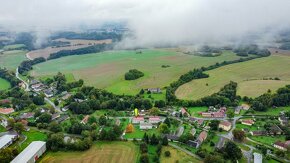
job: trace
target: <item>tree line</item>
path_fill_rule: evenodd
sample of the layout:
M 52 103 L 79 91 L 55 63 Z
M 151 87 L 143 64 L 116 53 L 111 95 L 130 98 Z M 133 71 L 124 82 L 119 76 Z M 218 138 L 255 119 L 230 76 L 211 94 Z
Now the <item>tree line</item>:
M 88 46 L 90 47 L 81 48 L 73 50 L 62 50 L 58 52 L 50 54 L 48 58 L 48 60 L 60 58 L 65 56 L 76 55 L 82 55 L 92 53 L 98 53 L 103 51 L 112 49 L 114 47 L 110 44 L 96 44 L 98 45 Z
M 33 67 L 32 66 L 39 63 L 45 62 L 47 60 L 43 57 L 40 57 L 36 58 L 32 60 L 28 60 L 21 62 L 21 63 L 18 67 L 18 72 L 23 75 L 24 75 L 29 71 L 33 69 Z

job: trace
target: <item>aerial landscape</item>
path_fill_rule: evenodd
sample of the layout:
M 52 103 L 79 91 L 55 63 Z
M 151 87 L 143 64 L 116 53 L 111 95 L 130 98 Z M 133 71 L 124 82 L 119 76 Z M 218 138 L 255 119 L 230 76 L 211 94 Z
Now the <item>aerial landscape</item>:
M 116 1 L 110 0 L 86 0 L 82 1 L 72 0 L 57 1 L 15 0 L 1 3 L 0 8 L 0 163 L 181 163 L 286 163 L 290 161 L 290 2 L 283 0 L 222 0 L 218 1 L 202 0 L 186 0 L 179 2 L 172 0 L 153 1 L 125 0 Z

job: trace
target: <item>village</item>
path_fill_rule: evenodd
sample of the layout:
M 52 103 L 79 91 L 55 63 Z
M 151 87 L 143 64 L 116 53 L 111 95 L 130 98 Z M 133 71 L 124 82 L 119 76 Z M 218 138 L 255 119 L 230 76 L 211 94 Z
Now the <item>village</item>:
M 289 162 L 287 155 L 289 155 L 290 140 L 286 141 L 286 130 L 289 126 L 289 113 L 281 111 L 277 116 L 267 115 L 259 115 L 249 114 L 251 109 L 249 105 L 244 103 L 234 108 L 229 108 L 222 106 L 213 106 L 200 108 L 172 107 L 158 108 L 154 107 L 148 110 L 135 108 L 135 109 L 123 111 L 105 110 L 98 110 L 92 114 L 74 116 L 71 112 L 68 106 L 64 106 L 66 100 L 72 97 L 75 93 L 65 91 L 56 95 L 56 87 L 43 84 L 41 81 L 33 80 L 29 83 L 29 87 L 33 96 L 44 95 L 47 103 L 41 107 L 35 109 L 16 111 L 18 108 L 6 107 L 0 108 L 1 122 L 2 129 L 0 140 L 0 149 L 4 149 L 10 146 L 20 144 L 26 141 L 27 137 L 24 133 L 28 133 L 31 131 L 45 132 L 58 124 L 67 129 L 74 119 L 84 125 L 90 125 L 95 127 L 100 135 L 103 130 L 107 130 L 118 125 L 123 132 L 118 139 L 126 141 L 142 141 L 144 138 L 144 134 L 154 135 L 168 139 L 170 145 L 176 148 L 184 151 L 191 155 L 205 150 L 209 151 L 222 150 L 226 143 L 233 141 L 238 143 L 247 162 L 261 163 L 265 160 L 264 156 L 268 155 L 281 161 Z M 37 160 L 46 150 L 46 141 L 33 141 L 11 162 L 22 162 L 19 160 Z M 65 132 L 64 142 L 75 142 L 81 137 Z M 1 106 L 11 106 L 11 101 L 8 99 L 0 100 Z M 23 124 L 24 130 L 17 129 L 16 124 Z M 78 103 L 87 100 L 75 98 L 73 100 Z M 154 93 L 160 93 L 160 89 L 150 89 Z M 105 123 L 101 125 L 101 119 L 104 119 Z M 280 153 L 284 154 L 282 159 L 281 157 Z M 96 126 L 97 118 L 99 122 Z M 47 126 L 48 122 L 51 125 Z

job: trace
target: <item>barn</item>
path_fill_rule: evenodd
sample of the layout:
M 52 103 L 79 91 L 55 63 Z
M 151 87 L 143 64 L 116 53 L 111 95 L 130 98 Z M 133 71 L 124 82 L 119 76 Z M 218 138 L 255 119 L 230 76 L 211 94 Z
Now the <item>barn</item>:
M 18 156 L 11 161 L 11 163 L 35 163 L 38 159 L 46 150 L 46 142 L 40 141 L 33 141 L 30 145 L 23 150 Z

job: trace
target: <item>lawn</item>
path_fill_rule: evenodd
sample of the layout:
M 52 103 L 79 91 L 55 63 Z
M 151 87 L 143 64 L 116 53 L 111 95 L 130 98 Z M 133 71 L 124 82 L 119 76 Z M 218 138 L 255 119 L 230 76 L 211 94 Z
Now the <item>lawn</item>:
M 191 107 L 187 108 L 187 110 L 190 114 L 192 117 L 203 117 L 199 114 L 198 113 L 200 112 L 204 112 L 208 110 L 208 107 Z
M 181 151 L 169 146 L 164 146 L 162 149 L 160 160 L 161 163 L 178 163 L 176 162 L 183 163 L 193 162 L 196 163 L 201 163 L 202 161 L 195 158 L 189 155 L 182 151 Z M 165 157 L 165 151 L 170 151 L 171 155 L 170 157 Z
M 267 108 L 269 109 L 265 112 L 258 111 L 254 111 L 254 113 L 248 113 L 248 115 L 253 115 L 251 114 L 256 115 L 267 115 L 274 116 L 278 116 L 281 111 L 288 112 L 286 111 L 290 111 L 290 107 L 281 107 L 277 108 Z
M 272 144 L 279 140 L 283 142 L 285 141 L 285 136 L 281 135 L 280 136 L 276 135 L 277 136 L 251 136 L 250 138 L 258 142 L 272 146 Z
M 27 135 L 27 139 L 22 143 L 20 147 L 22 150 L 28 146 L 32 141 L 46 141 L 47 139 L 47 135 L 45 133 L 32 129 L 28 130 L 30 131 L 24 131 L 23 133 L 26 137 Z
M 5 132 L 6 131 L 5 126 L 4 128 L 1 124 L 0 127 L 0 132 Z
M 206 72 L 210 76 L 209 78 L 201 79 L 194 80 L 179 87 L 175 93 L 179 99 L 186 99 L 195 100 L 212 94 L 217 92 L 225 85 L 231 81 L 238 82 L 238 87 L 237 94 L 243 96 L 255 97 L 267 92 L 268 88 L 274 91 L 283 86 L 290 83 L 290 71 L 284 71 L 290 69 L 290 56 L 272 55 L 269 57 L 261 58 L 245 62 L 233 64 L 225 66 L 212 70 Z M 262 80 L 265 78 L 274 78 L 276 77 L 280 78 L 280 80 Z
M 7 80 L 0 78 L 0 90 L 5 90 L 10 88 L 11 86 L 9 82 Z
M 231 52 L 225 52 L 221 56 L 215 57 L 202 57 L 184 54 L 176 51 L 176 49 L 152 49 L 150 50 L 142 50 L 142 54 L 138 54 L 134 51 L 110 51 L 94 54 L 90 54 L 74 56 L 70 56 L 48 61 L 34 66 L 34 70 L 30 72 L 31 75 L 38 77 L 57 74 L 55 73 L 60 72 L 67 74 L 72 74 L 76 80 L 80 79 L 84 79 L 86 85 L 96 86 L 98 88 L 103 88 L 117 94 L 126 94 L 135 95 L 142 89 L 160 87 L 158 88 L 163 88 L 179 78 L 183 74 L 192 69 L 210 65 L 227 60 L 234 60 L 240 58 Z M 124 80 L 124 75 L 128 70 L 135 68 L 145 73 L 145 76 L 136 80 L 128 81 Z M 171 65 L 167 68 L 162 68 L 161 65 Z
M 22 61 L 26 60 L 25 53 L 28 51 L 22 50 L 15 50 L 11 51 L 6 51 L 2 54 L 0 54 L 0 67 L 5 67 L 10 70 L 14 70 L 15 71 L 18 66 L 19 66 Z
M 116 163 L 114 162 L 123 163 L 136 163 L 139 157 L 139 147 L 133 143 L 131 142 L 98 142 L 92 146 L 89 150 L 80 152 L 48 152 L 42 159 L 41 157 L 40 163 L 65 163 L 70 162 L 68 163 L 90 162 L 111 163 Z
M 159 134 L 159 133 L 157 129 L 155 128 L 148 130 L 140 130 L 138 125 L 134 125 L 134 131 L 131 133 L 126 133 L 124 137 L 124 138 L 128 139 L 132 139 L 134 138 L 138 139 L 142 139 L 145 133 L 147 133 L 149 135 L 153 135 L 154 133 L 157 137 Z

